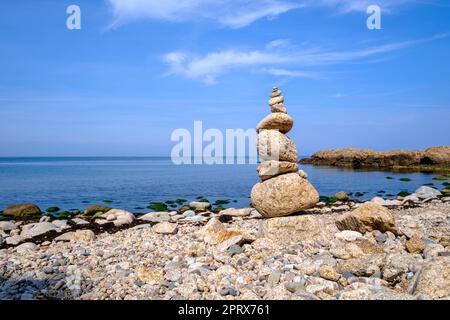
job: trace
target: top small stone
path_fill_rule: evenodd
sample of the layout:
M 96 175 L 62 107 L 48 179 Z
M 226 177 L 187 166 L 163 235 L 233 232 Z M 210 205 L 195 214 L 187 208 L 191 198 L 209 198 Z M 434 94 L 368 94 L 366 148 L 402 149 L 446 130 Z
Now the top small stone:
M 271 98 L 273 98 L 281 96 L 282 92 L 276 87 L 274 87 L 270 95 Z

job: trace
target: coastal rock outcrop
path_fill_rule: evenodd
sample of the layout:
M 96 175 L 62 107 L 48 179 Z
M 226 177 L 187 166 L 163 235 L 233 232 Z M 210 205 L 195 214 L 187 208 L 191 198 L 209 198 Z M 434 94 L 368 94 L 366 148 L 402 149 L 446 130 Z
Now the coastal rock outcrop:
M 450 167 L 450 146 L 442 146 L 440 147 L 433 147 L 429 148 L 424 151 L 418 151 L 396 150 L 382 152 L 366 149 L 360 149 L 348 148 L 333 150 L 325 150 L 314 153 L 311 157 L 301 160 L 300 163 L 307 164 L 336 166 L 365 167 L 433 167 L 446 168 Z
M 257 170 L 262 182 L 255 185 L 252 190 L 251 195 L 253 206 L 265 217 L 276 217 L 285 216 L 306 209 L 313 207 L 319 200 L 319 194 L 307 179 L 303 172 L 298 172 L 298 152 L 295 143 L 284 134 L 292 130 L 293 120 L 287 113 L 284 103 L 284 98 L 278 88 L 274 88 L 270 96 L 269 104 L 273 113 L 263 119 L 257 126 L 258 136 L 257 147 L 258 153 L 263 162 L 259 166 Z

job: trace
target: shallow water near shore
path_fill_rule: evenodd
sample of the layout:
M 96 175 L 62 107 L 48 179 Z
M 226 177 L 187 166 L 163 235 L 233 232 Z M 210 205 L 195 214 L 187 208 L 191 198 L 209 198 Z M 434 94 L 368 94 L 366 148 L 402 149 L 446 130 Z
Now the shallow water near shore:
M 37 204 L 43 210 L 49 207 L 56 206 L 64 210 L 78 209 L 82 210 L 92 204 L 102 204 L 135 212 L 149 212 L 146 208 L 150 202 L 160 202 L 173 201 L 179 198 L 192 201 L 200 197 L 208 199 L 212 203 L 218 200 L 231 200 L 222 207 L 247 207 L 250 203 L 250 192 L 253 185 L 259 181 L 256 171 L 256 165 L 174 165 L 168 157 L 112 157 L 108 158 L 80 157 L 78 158 L 0 158 L 0 211 L 11 204 L 29 202 Z M 402 190 L 412 192 L 423 185 L 430 185 L 442 190 L 445 180 L 437 181 L 432 179 L 441 175 L 437 173 L 406 172 L 396 172 L 300 165 L 307 172 L 310 180 L 322 196 L 331 196 L 340 191 L 351 193 L 362 192 L 362 196 L 353 198 L 359 200 L 370 199 L 377 195 L 388 199 Z M 401 178 L 408 178 L 412 181 L 400 181 Z

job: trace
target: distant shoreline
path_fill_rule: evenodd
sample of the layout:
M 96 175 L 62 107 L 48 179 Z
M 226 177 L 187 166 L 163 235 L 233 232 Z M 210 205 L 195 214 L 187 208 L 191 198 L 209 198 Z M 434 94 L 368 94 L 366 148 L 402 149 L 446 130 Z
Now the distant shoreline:
M 450 146 L 443 146 L 441 147 L 432 147 L 422 151 L 395 150 L 382 152 L 366 149 L 358 149 L 348 148 L 333 150 L 327 150 L 316 152 L 310 157 L 304 158 L 298 162 L 302 164 L 323 165 L 328 166 L 358 168 L 369 168 L 401 170 L 404 169 L 422 171 L 450 171 Z

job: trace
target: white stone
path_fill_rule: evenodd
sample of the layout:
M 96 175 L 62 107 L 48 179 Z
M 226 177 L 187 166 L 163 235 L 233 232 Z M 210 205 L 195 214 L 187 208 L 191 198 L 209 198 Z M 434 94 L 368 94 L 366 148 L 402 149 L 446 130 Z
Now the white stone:
M 204 211 L 209 209 L 210 207 L 211 209 L 211 204 L 207 202 L 192 202 L 188 205 L 191 207 L 195 209 L 196 210 L 202 210 Z
M 240 209 L 230 208 L 228 209 L 227 209 L 220 211 L 219 215 L 226 215 L 234 217 L 242 217 L 249 216 L 251 212 L 254 209 L 250 208 L 244 208 Z
M 41 222 L 33 224 L 32 224 L 29 228 L 27 224 L 23 229 L 23 230 L 21 234 L 21 237 L 26 238 L 31 238 L 46 234 L 47 233 L 51 231 L 55 231 L 58 232 L 61 230 L 55 224 L 48 222 Z
M 70 228 L 71 227 L 67 224 L 67 220 L 54 220 L 52 223 L 59 228 L 64 229 Z
M 76 218 L 72 219 L 72 222 L 76 224 L 77 225 L 84 225 L 89 224 L 89 222 L 85 220 L 79 218 Z
M 35 250 L 37 247 L 37 245 L 33 243 L 29 242 L 21 244 L 17 247 L 16 248 L 16 252 L 20 254 L 26 253 L 26 252 Z
M 160 234 L 176 234 L 178 231 L 178 225 L 173 223 L 167 222 L 161 222 L 152 227 L 153 231 Z
M 362 234 L 360 232 L 348 230 L 344 230 L 335 234 L 335 237 L 339 240 L 350 242 L 351 242 L 364 238 Z
M 146 214 L 138 218 L 140 220 L 156 223 L 168 221 L 172 218 L 168 212 L 152 212 L 147 214 Z
M 0 230 L 5 231 L 9 231 L 17 229 L 18 227 L 15 223 L 8 221 L 0 221 Z
M 192 210 L 188 210 L 186 211 L 181 215 L 186 218 L 188 217 L 192 217 L 196 216 L 196 213 Z

